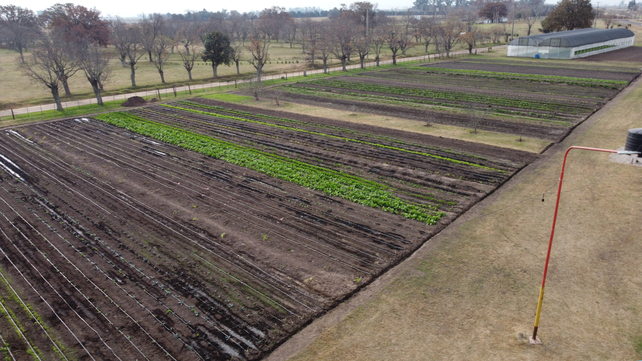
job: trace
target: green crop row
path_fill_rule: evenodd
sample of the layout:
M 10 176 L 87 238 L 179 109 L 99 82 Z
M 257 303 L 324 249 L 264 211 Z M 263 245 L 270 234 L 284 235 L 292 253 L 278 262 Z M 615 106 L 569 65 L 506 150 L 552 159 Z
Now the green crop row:
M 315 190 L 321 191 L 330 196 L 336 196 L 363 205 L 375 208 L 433 225 L 446 214 L 410 204 L 391 194 L 389 188 L 374 182 L 328 169 L 246 147 L 241 146 L 182 129 L 147 120 L 124 112 L 117 112 L 97 115 L 97 119 L 142 135 L 150 137 L 221 160 L 244 167 Z
M 410 88 L 395 86 L 390 86 L 347 81 L 331 80 L 322 79 L 310 82 L 312 84 L 337 88 L 353 90 L 368 91 L 391 94 L 447 100 L 456 102 L 461 101 L 509 107 L 527 109 L 550 111 L 554 112 L 559 111 L 577 114 L 578 108 L 550 102 L 544 102 L 523 100 L 489 95 L 427 89 Z
M 451 158 L 423 152 L 415 151 L 397 147 L 355 139 L 343 137 L 291 127 L 242 118 L 229 116 L 186 108 L 178 107 L 167 104 L 161 104 L 166 107 L 201 114 L 217 117 L 219 118 L 246 122 L 263 125 L 282 129 L 290 131 L 294 131 L 341 140 L 351 142 L 363 144 L 386 149 L 399 151 L 428 157 L 449 162 L 480 168 L 501 172 L 504 172 L 501 170 L 484 166 L 479 164 L 455 159 Z
M 588 86 L 595 87 L 604 87 L 610 89 L 617 89 L 628 84 L 628 81 L 608 80 L 602 79 L 582 78 L 548 75 L 532 74 L 510 73 L 462 69 L 437 68 L 413 67 L 412 69 L 422 70 L 428 73 L 447 74 L 464 75 L 474 77 L 479 77 L 496 79 L 517 80 L 527 80 L 540 82 L 544 81 L 548 82 L 563 83 L 570 85 Z

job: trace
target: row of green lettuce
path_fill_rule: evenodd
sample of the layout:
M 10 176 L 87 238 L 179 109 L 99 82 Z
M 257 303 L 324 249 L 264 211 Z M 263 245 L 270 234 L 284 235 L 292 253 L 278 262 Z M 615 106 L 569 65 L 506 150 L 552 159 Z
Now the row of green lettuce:
M 297 184 L 315 190 L 321 191 L 330 196 L 336 196 L 366 206 L 374 208 L 433 225 L 445 214 L 434 207 L 410 204 L 391 194 L 392 189 L 383 185 L 357 177 L 272 154 L 262 152 L 252 148 L 245 147 L 182 129 L 155 122 L 124 112 L 115 112 L 95 116 L 99 120 L 118 127 L 218 159 L 263 173 L 269 176 Z
M 301 132 L 318 136 L 321 136 L 339 140 L 363 144 L 380 148 L 392 150 L 419 155 L 428 157 L 448 162 L 480 168 L 500 172 L 504 172 L 504 171 L 479 164 L 460 160 L 428 153 L 410 150 L 392 146 L 349 138 L 292 127 L 284 126 L 276 124 L 238 117 L 230 116 L 212 112 L 208 112 L 189 108 L 180 107 L 168 104 L 160 104 L 163 106 L 174 109 L 225 119 L 246 122 L 273 127 L 290 131 Z M 191 106 L 200 107 L 204 109 L 210 108 L 206 105 L 189 102 L 180 102 L 180 103 Z

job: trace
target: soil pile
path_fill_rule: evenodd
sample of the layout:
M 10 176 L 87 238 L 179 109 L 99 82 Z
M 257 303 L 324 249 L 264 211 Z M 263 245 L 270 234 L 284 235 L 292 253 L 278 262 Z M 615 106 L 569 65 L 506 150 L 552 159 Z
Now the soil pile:
M 145 99 L 141 97 L 137 96 L 136 96 L 128 98 L 123 104 L 122 102 L 121 106 L 126 107 L 134 107 L 143 105 L 147 103 Z

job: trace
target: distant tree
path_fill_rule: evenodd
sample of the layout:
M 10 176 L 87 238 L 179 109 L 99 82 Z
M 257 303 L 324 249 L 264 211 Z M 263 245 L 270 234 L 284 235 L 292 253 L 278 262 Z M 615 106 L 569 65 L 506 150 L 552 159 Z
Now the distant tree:
M 460 41 L 466 44 L 467 47 L 469 51 L 469 54 L 472 54 L 472 50 L 473 48 L 476 44 L 476 42 L 479 38 L 479 28 L 476 26 L 472 26 L 466 31 L 462 33 L 464 34 L 460 34 Z
M 331 22 L 332 31 L 334 34 L 334 41 L 335 45 L 332 51 L 335 58 L 341 61 L 343 71 L 347 71 L 346 64 L 354 50 L 354 41 L 359 32 L 359 31 L 350 18 L 340 16 Z
M 56 104 L 56 109 L 62 111 L 63 109 L 59 93 L 60 80 L 55 70 L 56 68 L 53 58 L 53 54 L 56 51 L 55 46 L 49 39 L 45 38 L 40 43 L 40 45 L 32 51 L 32 57 L 24 61 L 18 61 L 18 69 L 34 83 L 41 85 L 50 90 Z
M 451 50 L 460 40 L 459 36 L 462 31 L 464 24 L 457 18 L 455 16 L 449 15 L 436 29 L 439 39 L 448 57 Z
M 628 4 L 628 9 L 633 11 L 637 11 L 638 7 L 637 3 L 636 5 L 636 0 L 630 0 Z
M 501 2 L 488 2 L 490 3 L 485 3 L 483 7 L 479 11 L 479 16 L 487 19 L 491 21 L 491 23 L 499 23 L 502 17 L 507 16 L 508 10 L 505 3 Z
M 252 57 L 249 62 L 254 66 L 257 71 L 256 81 L 260 83 L 263 67 L 269 59 L 269 48 L 270 42 L 266 39 L 261 39 L 254 36 L 249 39 L 249 43 L 246 47 L 250 53 Z
M 127 52 L 128 30 L 128 25 L 119 18 L 117 17 L 116 19 L 109 22 L 110 32 L 110 43 L 115 47 L 118 52 L 122 67 L 126 67 L 128 66 L 126 61 L 127 57 Z
M 145 53 L 145 50 L 142 45 L 141 41 L 142 35 L 138 24 L 134 24 L 132 25 L 128 25 L 124 30 L 122 44 L 126 59 L 125 62 L 127 66 L 129 66 L 131 71 L 130 76 L 132 87 L 136 87 L 135 72 L 137 68 L 137 64 Z
M 191 52 L 192 47 L 198 40 L 198 33 L 199 27 L 198 23 L 194 22 L 186 22 L 181 24 L 177 32 L 175 39 L 177 44 L 179 44 L 184 47 L 187 56 L 191 55 L 190 50 Z
M 269 41 L 273 37 L 275 37 L 278 43 L 279 37 L 278 36 L 285 25 L 293 21 L 291 15 L 282 7 L 274 6 L 271 8 L 267 8 L 260 12 L 259 19 L 259 27 L 262 32 L 267 36 Z
M 355 21 L 362 26 L 365 31 L 367 22 L 368 29 L 368 33 L 378 25 L 379 25 L 379 20 L 377 16 L 377 5 L 367 1 L 363 1 L 359 2 L 354 2 L 349 5 L 349 9 L 353 12 Z
M 16 51 L 20 54 L 21 61 L 24 62 L 24 56 L 23 54 L 29 43 L 33 42 L 37 37 L 40 32 L 38 25 L 38 20 L 34 12 L 28 9 L 13 5 L 8 5 L 4 6 L 0 6 L 0 37 L 4 38 L 9 48 Z
M 243 53 L 243 45 L 242 43 L 237 41 L 237 42 L 232 43 L 231 48 L 232 46 L 232 52 L 231 59 L 235 64 L 237 72 L 237 75 L 240 74 L 240 64 Z
M 365 57 L 369 54 L 370 48 L 370 44 L 371 38 L 362 33 L 356 36 L 354 43 L 354 47 L 358 56 L 359 56 L 360 66 L 361 69 L 364 69 L 364 63 Z
M 538 16 L 536 9 L 531 6 L 523 6 L 520 10 L 521 15 L 521 19 L 526 23 L 528 27 L 527 34 L 526 36 L 530 36 L 532 27 L 536 21 Z
M 204 43 L 205 49 L 201 57 L 203 61 L 211 63 L 214 77 L 217 78 L 217 69 L 220 64 L 230 65 L 232 58 L 232 48 L 228 36 L 220 32 L 216 31 L 207 35 Z
M 424 42 L 425 51 L 427 54 L 431 41 L 435 38 L 435 34 L 434 30 L 435 26 L 435 21 L 431 18 L 422 18 L 418 24 L 418 31 L 421 37 Z
M 381 52 L 386 43 L 386 34 L 385 30 L 381 27 L 376 27 L 378 28 L 373 29 L 373 33 L 371 35 L 371 44 L 374 52 L 376 65 L 378 67 L 380 66 Z
M 397 52 L 398 53 L 400 49 L 401 36 L 402 38 L 401 29 L 394 24 L 389 24 L 385 29 L 385 40 L 389 48 L 392 53 L 392 57 L 393 65 L 396 65 Z
M 93 90 L 97 100 L 97 103 L 102 106 L 103 104 L 101 93 L 103 85 L 111 76 L 111 69 L 109 66 L 109 61 L 113 55 L 103 47 L 90 41 L 86 41 L 82 42 L 75 42 L 76 46 L 73 57 L 77 59 L 80 68 L 84 71 L 85 75 Z
M 258 76 L 257 76 L 250 78 L 246 83 L 244 88 L 245 92 L 246 92 L 254 97 L 256 101 L 260 100 L 259 96 L 263 93 L 264 87 Z
M 189 80 L 192 80 L 192 76 L 191 71 L 193 70 L 196 59 L 201 55 L 196 52 L 195 45 L 192 45 L 188 48 L 183 47 L 178 49 L 178 52 L 181 58 L 184 67 L 188 73 Z
M 47 29 L 51 30 L 55 30 L 63 34 L 68 41 L 81 41 L 77 39 L 91 39 L 91 41 L 102 46 L 108 45 L 109 41 L 109 26 L 108 22 L 100 18 L 100 11 L 94 8 L 90 9 L 80 5 L 75 5 L 71 3 L 61 4 L 60 3 L 46 9 L 39 17 Z
M 613 26 L 613 24 L 616 18 L 614 14 L 604 14 L 606 15 L 602 15 L 601 18 L 605 25 L 606 29 L 612 28 Z
M 55 71 L 61 81 L 66 96 L 71 96 L 72 94 L 69 85 L 69 79 L 80 70 L 80 64 L 76 50 L 77 48 L 87 46 L 84 44 L 94 43 L 91 38 L 74 38 L 73 41 L 67 40 L 64 34 L 57 30 L 55 30 L 50 32 L 50 40 L 52 41 L 54 49 L 50 54 L 53 63 L 55 67 Z
M 161 82 L 164 84 L 165 83 L 164 72 L 165 67 L 170 57 L 170 49 L 172 45 L 173 40 L 168 37 L 160 35 L 156 38 L 154 44 L 152 48 L 152 57 L 155 68 L 156 67 L 161 78 Z
M 153 62 L 152 53 L 156 38 L 160 36 L 165 24 L 164 25 L 164 20 L 160 14 L 152 14 L 150 17 L 144 16 L 140 22 L 141 36 L 141 44 L 145 50 L 148 54 L 150 62 Z
M 545 33 L 564 30 L 570 30 L 588 28 L 592 26 L 594 15 L 593 9 L 590 0 L 562 0 L 546 17 L 542 22 L 542 28 Z

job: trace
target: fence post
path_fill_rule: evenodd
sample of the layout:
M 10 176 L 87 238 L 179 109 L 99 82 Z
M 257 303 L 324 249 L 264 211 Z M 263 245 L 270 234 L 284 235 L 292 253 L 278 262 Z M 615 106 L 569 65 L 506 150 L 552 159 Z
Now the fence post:
M 159 98 L 159 102 L 162 98 L 161 97 L 160 91 L 161 90 L 157 89 L 158 96 Z
M 13 108 L 12 107 L 11 112 L 13 120 L 15 120 L 15 116 Z
M 174 85 L 172 86 L 175 97 L 176 98 L 177 97 L 176 88 Z
M 192 95 L 190 84 L 188 84 L 188 88 L 190 96 Z

